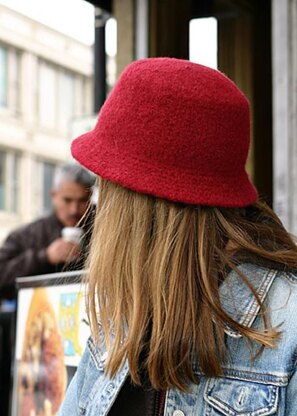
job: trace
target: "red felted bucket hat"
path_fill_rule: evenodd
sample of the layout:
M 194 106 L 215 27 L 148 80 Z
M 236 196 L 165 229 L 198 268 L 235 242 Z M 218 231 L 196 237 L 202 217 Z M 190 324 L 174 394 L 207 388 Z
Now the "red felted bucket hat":
M 250 138 L 250 128 L 249 105 L 246 98 L 236 85 L 220 72 L 188 61 L 169 58 L 150 58 L 133 62 L 125 70 L 100 111 L 97 123 L 94 129 L 76 139 L 72 144 L 72 155 L 85 167 L 102 177 L 136 191 L 175 201 L 193 204 L 227 207 L 244 207 L 256 201 L 257 192 L 248 178 L 245 168 Z

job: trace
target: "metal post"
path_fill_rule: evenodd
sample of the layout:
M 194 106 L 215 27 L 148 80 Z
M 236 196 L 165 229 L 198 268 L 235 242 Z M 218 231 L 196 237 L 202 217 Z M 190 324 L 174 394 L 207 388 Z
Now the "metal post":
M 149 35 L 148 30 L 149 32 L 149 7 L 148 0 L 136 0 L 135 5 L 136 10 L 135 29 L 135 59 L 147 58 L 149 54 Z
M 107 13 L 98 7 L 95 7 L 95 32 L 94 55 L 94 113 L 98 113 L 105 100 L 106 96 L 106 64 L 105 41 L 105 26 L 108 15 Z

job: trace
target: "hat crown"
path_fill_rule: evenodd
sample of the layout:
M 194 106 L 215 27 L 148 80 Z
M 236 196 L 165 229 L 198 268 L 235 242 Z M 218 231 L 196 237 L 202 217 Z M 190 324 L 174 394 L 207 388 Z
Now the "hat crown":
M 249 106 L 246 98 L 233 82 L 219 72 L 187 61 L 165 58 L 138 60 L 127 67 L 106 104 L 102 109 L 102 117 L 96 126 L 99 130 L 103 129 L 108 132 L 107 138 L 112 146 L 120 148 L 121 153 L 128 153 L 132 157 L 152 158 L 150 163 L 166 167 L 168 162 L 182 169 L 199 169 L 198 175 L 240 174 L 244 168 L 249 146 Z
M 125 70 L 102 108 L 95 128 L 92 135 L 100 159 L 94 156 L 93 170 L 100 175 L 137 191 L 151 194 L 176 201 L 200 204 L 231 206 L 242 206 L 256 199 L 256 191 L 248 181 L 245 169 L 245 165 L 249 147 L 250 131 L 249 105 L 247 99 L 234 83 L 220 72 L 198 64 L 172 58 L 151 58 L 133 62 Z M 246 184 L 246 197 L 236 195 L 235 181 Z M 229 197 L 222 195 L 228 188 L 231 193 Z

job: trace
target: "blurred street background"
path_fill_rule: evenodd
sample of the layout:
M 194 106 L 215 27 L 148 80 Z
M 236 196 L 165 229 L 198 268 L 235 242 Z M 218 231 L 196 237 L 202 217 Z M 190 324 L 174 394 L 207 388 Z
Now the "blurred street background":
M 51 190 L 56 167 L 71 160 L 70 149 L 71 140 L 94 126 L 98 112 L 125 66 L 134 60 L 149 57 L 166 56 L 186 59 L 219 69 L 232 79 L 247 96 L 251 104 L 252 132 L 252 146 L 248 161 L 248 171 L 263 198 L 273 207 L 291 233 L 297 235 L 297 0 L 23 0 L 0 0 L 0 245 L 12 230 L 52 211 Z M 13 353 L 11 347 L 14 343 L 11 326 L 4 318 L 0 326 L 0 373 L 6 356 L 8 365 Z M 11 386 L 7 381 L 7 391 L 2 393 L 0 376 L 0 391 L 1 395 L 0 416 L 7 416 Z M 7 345 L 2 342 L 7 336 L 11 337 Z M 5 367 L 5 374 L 11 370 Z

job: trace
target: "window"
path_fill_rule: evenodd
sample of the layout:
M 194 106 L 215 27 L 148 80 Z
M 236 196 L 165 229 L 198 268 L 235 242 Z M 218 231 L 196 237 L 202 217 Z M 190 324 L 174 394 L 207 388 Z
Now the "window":
M 89 115 L 86 96 L 87 98 L 87 85 L 86 87 L 87 82 L 86 78 L 78 75 L 75 79 L 75 85 L 74 92 L 75 90 L 74 99 L 74 106 L 75 104 L 74 112 L 75 116 L 79 117 L 83 116 L 87 114 Z
M 106 41 L 105 45 L 106 53 L 106 62 L 107 82 L 108 92 L 112 89 L 116 82 L 116 65 L 117 43 L 117 21 L 113 18 L 109 18 L 106 23 Z M 143 33 L 145 32 L 140 32 Z
M 54 68 L 46 64 L 41 64 L 39 70 L 39 86 L 38 90 L 39 96 L 39 120 L 41 125 L 48 128 L 55 128 L 56 122 L 56 74 Z
M 19 174 L 20 156 L 16 153 L 12 151 L 0 151 L 0 210 L 1 210 L 13 213 L 18 213 L 19 209 Z
M 202 18 L 194 19 L 190 21 L 189 30 L 189 40 L 190 60 L 197 63 L 211 67 L 216 69 L 217 67 L 217 23 L 217 19 L 212 17 L 208 18 Z
M 58 113 L 57 111 L 59 129 L 62 131 L 69 131 L 69 125 L 74 116 L 74 77 L 71 73 L 63 72 L 58 73 Z
M 8 86 L 9 84 L 8 93 L 8 106 L 14 114 L 18 114 L 20 110 L 20 93 L 21 89 L 20 64 L 21 66 L 20 59 L 20 53 L 17 49 L 9 48 L 8 59 Z
M 5 154 L 4 152 L 0 152 L 0 210 L 4 210 L 5 208 L 5 179 L 6 161 Z
M 54 173 L 57 165 L 53 162 L 41 160 L 35 160 L 35 172 L 36 180 L 33 185 L 34 189 L 35 209 L 34 215 L 37 216 L 49 214 L 52 210 L 51 191 L 53 183 Z
M 39 70 L 38 106 L 39 112 L 39 122 L 42 127 L 57 130 L 66 135 L 70 133 L 71 129 L 71 123 L 74 117 L 85 115 L 86 111 L 85 103 L 87 98 L 87 93 L 85 85 L 87 78 L 81 75 L 76 74 L 43 61 L 40 61 Z
M 44 162 L 42 163 L 43 171 L 42 178 L 43 182 L 42 191 L 42 211 L 46 214 L 51 212 L 52 210 L 51 194 L 50 194 L 52 187 L 53 183 L 53 179 L 56 166 L 55 164 L 51 163 Z
M 0 47 L 0 106 L 4 107 L 7 106 L 8 85 L 7 75 L 8 73 L 8 61 L 7 57 L 8 53 L 7 54 L 7 49 L 3 47 Z
M 0 107 L 7 107 L 11 109 L 16 114 L 19 110 L 20 86 L 20 54 L 16 49 L 9 47 L 0 46 Z
M 12 153 L 10 157 L 10 208 L 11 212 L 17 213 L 18 212 L 19 200 L 19 165 L 19 157 L 16 153 Z

